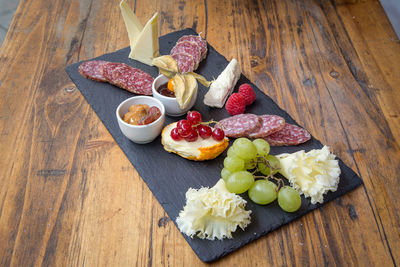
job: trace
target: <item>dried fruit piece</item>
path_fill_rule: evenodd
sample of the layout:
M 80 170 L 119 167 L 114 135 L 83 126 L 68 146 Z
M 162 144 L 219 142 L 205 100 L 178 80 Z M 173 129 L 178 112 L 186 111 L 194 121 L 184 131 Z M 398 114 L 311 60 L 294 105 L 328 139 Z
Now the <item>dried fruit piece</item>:
M 133 105 L 129 107 L 128 112 L 125 114 L 124 115 L 123 120 L 127 123 L 134 125 L 139 125 L 139 121 L 142 120 L 140 119 L 147 115 L 148 111 L 150 108 L 148 105 L 144 104 L 136 104 L 138 105 Z
M 147 115 L 143 116 L 138 122 L 138 125 L 146 125 L 151 123 L 155 121 L 161 116 L 161 112 L 158 107 L 154 106 L 153 106 L 148 110 Z

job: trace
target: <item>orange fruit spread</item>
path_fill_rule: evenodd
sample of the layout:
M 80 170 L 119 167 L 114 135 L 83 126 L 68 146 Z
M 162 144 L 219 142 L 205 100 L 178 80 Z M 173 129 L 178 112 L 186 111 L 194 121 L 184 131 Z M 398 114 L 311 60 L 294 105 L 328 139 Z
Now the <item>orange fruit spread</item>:
M 171 138 L 170 134 L 173 128 L 175 128 L 177 123 L 176 122 L 165 126 L 162 132 L 162 137 L 161 141 L 163 146 L 166 151 L 171 152 L 177 154 L 182 157 L 186 158 L 190 160 L 199 161 L 210 160 L 215 158 L 221 154 L 229 145 L 229 140 L 226 136 L 222 141 L 216 141 L 211 137 L 203 140 L 200 136 L 195 142 L 188 142 L 184 140 L 176 141 Z
M 174 92 L 174 90 L 173 79 L 171 79 L 173 78 L 169 79 L 167 86 L 167 88 L 169 91 Z

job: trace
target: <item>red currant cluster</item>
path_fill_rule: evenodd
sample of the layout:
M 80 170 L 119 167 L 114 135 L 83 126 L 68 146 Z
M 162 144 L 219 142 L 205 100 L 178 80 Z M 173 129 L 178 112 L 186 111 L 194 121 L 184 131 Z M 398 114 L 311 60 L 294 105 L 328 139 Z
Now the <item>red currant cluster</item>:
M 224 139 L 225 135 L 223 130 L 219 128 L 215 128 L 213 131 L 209 125 L 208 127 L 209 122 L 202 123 L 202 118 L 200 113 L 196 111 L 189 111 L 187 115 L 186 119 L 179 120 L 176 128 L 172 129 L 171 134 L 171 138 L 176 141 L 184 139 L 189 142 L 193 142 L 197 140 L 199 135 L 202 139 L 206 139 L 212 136 L 216 141 L 220 141 Z

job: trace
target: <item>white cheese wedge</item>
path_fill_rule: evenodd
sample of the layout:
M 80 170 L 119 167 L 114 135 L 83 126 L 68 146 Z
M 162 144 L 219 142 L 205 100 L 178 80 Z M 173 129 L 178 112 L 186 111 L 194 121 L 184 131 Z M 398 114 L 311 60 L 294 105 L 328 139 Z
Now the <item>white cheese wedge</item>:
M 232 59 L 228 65 L 211 85 L 210 88 L 204 97 L 204 104 L 209 105 L 207 106 L 222 108 L 229 95 L 233 92 L 234 87 L 240 77 L 241 73 L 240 67 L 236 59 Z
M 134 42 L 142 31 L 143 30 L 143 26 L 140 22 L 136 15 L 134 13 L 129 7 L 126 3 L 125 0 L 120 1 L 120 8 L 128 34 L 130 42 L 130 46 L 132 47 L 134 46 Z
M 131 45 L 131 52 L 129 58 L 136 60 L 148 65 L 152 66 L 152 59 L 159 56 L 158 29 L 159 27 L 158 18 L 158 13 L 155 13 L 151 19 L 147 22 L 142 31 L 134 42 L 133 48 Z
M 214 187 L 210 188 L 203 187 L 197 190 L 190 187 L 186 194 L 186 204 L 176 220 L 177 225 L 181 232 L 191 237 L 197 236 L 202 239 L 207 239 L 211 240 L 227 238 L 232 238 L 232 234 L 239 226 L 243 231 L 250 222 L 250 217 L 251 211 L 245 210 L 246 201 L 238 195 L 231 193 L 226 189 L 224 181 L 221 178 Z
M 329 151 L 329 147 L 325 146 L 321 149 L 315 149 L 306 153 L 304 150 L 289 154 L 288 153 L 277 155 L 277 157 L 280 161 L 280 173 L 286 177 L 294 188 L 307 197 L 311 197 L 311 204 L 319 203 L 323 203 L 324 194 L 330 191 L 336 191 L 339 181 L 339 177 L 341 172 L 338 161 L 335 159 L 335 155 Z

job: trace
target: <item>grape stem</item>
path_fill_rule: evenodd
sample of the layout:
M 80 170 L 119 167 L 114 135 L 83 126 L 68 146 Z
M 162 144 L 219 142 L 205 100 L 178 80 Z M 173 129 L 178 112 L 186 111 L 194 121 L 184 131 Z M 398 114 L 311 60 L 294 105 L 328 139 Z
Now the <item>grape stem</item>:
M 196 127 L 200 125 L 209 125 L 215 123 L 213 124 L 218 124 L 221 129 L 224 130 L 224 128 L 222 124 L 218 121 L 214 121 L 212 118 L 210 121 L 205 122 L 201 122 L 197 124 L 193 125 L 193 127 Z
M 257 168 L 252 172 L 254 179 L 258 179 L 259 178 L 267 180 L 274 180 L 278 183 L 278 187 L 276 189 L 277 193 L 278 192 L 280 188 L 284 186 L 284 182 L 282 179 L 278 178 L 273 175 L 276 171 L 279 171 L 279 168 L 274 168 L 265 157 L 257 157 L 257 159 L 256 163 L 261 163 L 265 164 L 270 170 L 269 175 L 265 176 L 259 175 L 253 175 L 256 173 L 260 171 L 257 164 Z

